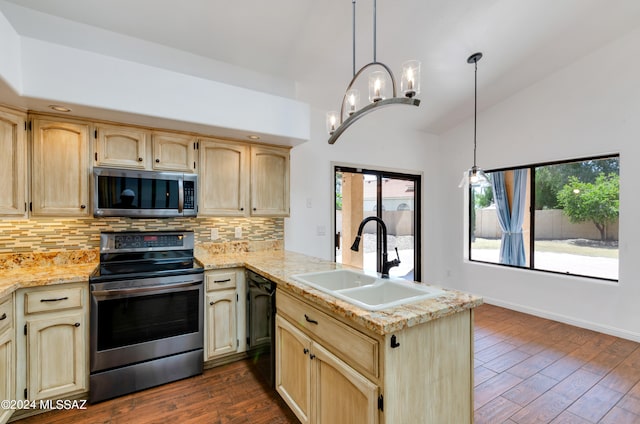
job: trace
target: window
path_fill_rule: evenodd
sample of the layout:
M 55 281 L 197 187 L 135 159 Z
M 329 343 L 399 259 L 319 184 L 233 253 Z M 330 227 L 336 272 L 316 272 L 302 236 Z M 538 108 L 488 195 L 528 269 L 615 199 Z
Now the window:
M 566 274 L 618 281 L 619 161 L 619 155 L 604 157 L 589 158 L 487 171 L 491 186 L 470 188 L 469 260 Z
M 335 186 L 335 261 L 367 270 L 380 272 L 382 261 L 382 234 L 379 226 L 372 222 L 367 223 L 363 230 L 359 252 L 350 251 L 361 221 L 371 215 L 384 220 L 387 230 L 388 260 L 396 259 L 396 250 L 401 261 L 400 266 L 391 268 L 390 277 L 420 281 L 420 270 L 420 176 L 374 170 L 365 170 L 348 167 L 336 166 L 334 170 Z

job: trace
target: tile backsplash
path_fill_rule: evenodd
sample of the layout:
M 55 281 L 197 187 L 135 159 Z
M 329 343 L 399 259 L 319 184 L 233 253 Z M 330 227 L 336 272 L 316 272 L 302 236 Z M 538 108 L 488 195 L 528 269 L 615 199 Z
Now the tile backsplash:
M 190 230 L 194 231 L 196 243 L 210 243 L 211 228 L 218 229 L 218 239 L 214 242 L 235 242 L 235 227 L 242 227 L 242 240 L 252 242 L 284 240 L 284 218 L 170 218 L 142 219 L 120 218 L 32 218 L 19 220 L 0 220 L 0 253 L 41 252 L 64 250 L 85 250 L 99 248 L 99 234 L 104 231 L 125 231 Z

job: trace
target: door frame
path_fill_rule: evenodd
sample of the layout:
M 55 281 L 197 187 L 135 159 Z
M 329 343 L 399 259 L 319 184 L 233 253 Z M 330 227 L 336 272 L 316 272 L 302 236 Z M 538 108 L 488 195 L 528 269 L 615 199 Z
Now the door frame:
M 336 179 L 335 177 L 337 168 L 357 173 L 365 173 L 378 175 L 382 177 L 402 179 L 413 178 L 415 182 L 414 241 L 414 279 L 421 282 L 422 254 L 422 188 L 423 172 L 421 171 L 373 166 L 369 166 L 357 164 L 340 162 L 330 162 L 330 173 L 332 192 L 332 199 L 330 203 L 331 211 L 331 219 L 332 237 L 334 240 L 330 245 L 331 251 L 331 258 L 335 263 L 336 255 L 336 244 L 335 239 L 336 231 L 336 198 L 335 194 L 336 186 Z M 381 214 L 381 202 L 378 202 L 377 213 Z M 379 243 L 381 243 L 381 237 L 377 237 Z M 380 259 L 377 260 L 379 266 Z M 379 225 L 377 230 L 379 233 Z

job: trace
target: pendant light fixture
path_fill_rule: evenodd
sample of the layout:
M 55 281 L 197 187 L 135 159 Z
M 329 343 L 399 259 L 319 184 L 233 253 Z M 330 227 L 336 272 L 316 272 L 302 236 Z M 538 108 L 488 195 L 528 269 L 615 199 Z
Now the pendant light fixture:
M 352 124 L 365 115 L 382 107 L 394 104 L 399 104 L 419 106 L 421 100 L 414 98 L 420 91 L 420 62 L 416 60 L 411 60 L 404 63 L 403 67 L 400 90 L 404 96 L 397 97 L 397 85 L 391 69 L 383 63 L 377 61 L 376 52 L 376 0 L 373 0 L 373 61 L 365 65 L 356 72 L 355 67 L 355 24 L 356 0 L 352 0 L 353 18 L 353 77 L 347 88 L 341 104 L 340 112 L 333 111 L 327 113 L 326 122 L 327 131 L 330 136 L 328 143 L 333 145 L 343 132 Z M 369 93 L 368 98 L 370 103 L 362 108 L 359 107 L 360 93 L 352 87 L 356 81 L 365 70 L 374 67 L 382 68 L 370 74 L 368 88 Z M 391 85 L 391 97 L 388 97 L 387 89 Z
M 473 165 L 465 174 L 459 186 L 460 187 L 464 186 L 466 181 L 470 186 L 486 186 L 491 185 L 483 170 L 477 166 L 476 160 L 477 146 L 477 141 L 476 137 L 477 131 L 477 62 L 484 56 L 480 51 L 469 56 L 466 63 L 472 64 L 473 62 L 475 69 L 474 74 L 475 78 L 474 83 L 474 136 L 473 140 L 474 144 L 473 157 Z

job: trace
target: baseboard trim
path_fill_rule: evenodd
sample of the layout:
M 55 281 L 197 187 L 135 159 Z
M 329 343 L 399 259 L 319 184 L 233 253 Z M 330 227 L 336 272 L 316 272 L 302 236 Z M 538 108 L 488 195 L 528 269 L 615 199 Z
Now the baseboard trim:
M 578 327 L 587 329 L 618 337 L 640 343 L 640 334 L 626 330 L 608 326 L 589 321 L 577 319 L 568 316 L 515 303 L 503 301 L 489 297 L 482 296 L 485 303 L 510 309 L 520 312 L 560 322 Z

